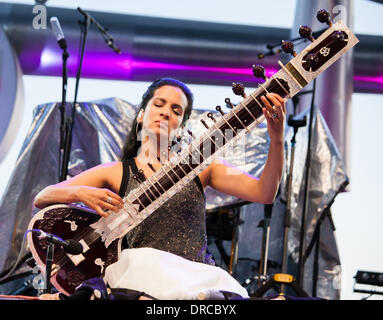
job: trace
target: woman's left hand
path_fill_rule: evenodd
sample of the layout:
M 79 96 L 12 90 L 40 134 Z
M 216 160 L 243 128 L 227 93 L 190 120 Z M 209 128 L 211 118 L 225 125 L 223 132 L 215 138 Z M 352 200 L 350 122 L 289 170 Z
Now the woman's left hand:
M 278 142 L 284 142 L 285 120 L 286 110 L 284 100 L 281 96 L 275 93 L 269 93 L 265 95 L 267 96 L 262 96 L 261 99 L 266 108 L 263 108 L 263 113 L 267 121 L 267 128 L 271 141 Z

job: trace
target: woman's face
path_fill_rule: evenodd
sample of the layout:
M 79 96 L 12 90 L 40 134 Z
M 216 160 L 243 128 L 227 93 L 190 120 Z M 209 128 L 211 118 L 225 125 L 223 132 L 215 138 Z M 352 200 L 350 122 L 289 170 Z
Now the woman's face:
M 173 140 L 183 120 L 185 111 L 187 106 L 187 100 L 186 96 L 180 88 L 168 85 L 165 85 L 155 90 L 153 97 L 148 103 L 143 114 L 142 114 L 138 120 L 142 125 L 143 133 L 149 135 L 149 138 L 153 134 L 158 138 L 163 139 L 168 143 Z

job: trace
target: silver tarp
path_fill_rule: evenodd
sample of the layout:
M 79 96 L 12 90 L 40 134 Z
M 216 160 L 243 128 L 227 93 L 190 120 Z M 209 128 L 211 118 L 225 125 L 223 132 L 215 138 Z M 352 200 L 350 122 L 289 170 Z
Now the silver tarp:
M 34 196 L 46 186 L 58 182 L 59 173 L 58 164 L 60 113 L 57 102 L 36 106 L 33 121 L 20 152 L 18 159 L 0 204 L 0 269 L 4 273 L 14 265 L 21 250 L 24 234 L 33 215 L 37 212 L 33 205 Z M 318 226 L 321 226 L 318 266 L 317 296 L 330 299 L 338 299 L 340 295 L 340 274 L 341 270 L 337 247 L 330 221 L 324 213 L 347 180 L 342 160 L 319 110 L 313 120 L 311 179 L 307 219 L 306 243 L 309 244 Z M 122 146 L 136 113 L 136 107 L 127 102 L 117 98 L 112 98 L 77 104 L 68 176 L 72 176 L 101 163 L 118 160 Z M 206 192 L 208 215 L 215 210 L 227 206 L 235 206 L 240 208 L 240 222 L 232 228 L 238 231 L 237 258 L 233 274 L 240 282 L 253 277 L 257 273 L 256 264 L 260 259 L 263 229 L 259 227 L 264 216 L 264 205 L 255 203 L 249 204 L 243 201 L 207 188 Z M 308 138 L 307 126 L 298 130 L 296 147 L 292 199 L 292 217 L 288 243 L 289 255 L 289 273 L 294 274 L 298 261 L 299 239 L 304 188 L 303 180 Z M 265 122 L 222 155 L 227 161 L 245 171 L 257 176 L 261 174 L 267 155 L 269 141 Z M 273 208 L 270 226 L 269 256 L 270 266 L 268 273 L 280 272 L 283 242 L 283 222 L 286 206 L 286 178 L 289 168 L 290 141 L 292 136 L 292 128 L 286 126 L 285 152 L 286 156 L 285 169 L 279 193 Z M 194 110 L 187 125 L 196 137 L 204 133 L 205 129 L 199 120 L 208 110 Z M 311 254 L 306 262 L 304 289 L 311 295 L 312 276 L 315 265 Z M 211 250 L 220 266 L 227 268 L 220 255 L 212 243 Z M 16 269 L 15 274 L 20 274 L 31 268 L 23 264 Z M 29 249 L 23 248 L 21 256 L 27 255 Z M 71 113 L 71 105 L 67 104 L 67 115 Z M 229 241 L 224 240 L 224 246 L 228 246 Z

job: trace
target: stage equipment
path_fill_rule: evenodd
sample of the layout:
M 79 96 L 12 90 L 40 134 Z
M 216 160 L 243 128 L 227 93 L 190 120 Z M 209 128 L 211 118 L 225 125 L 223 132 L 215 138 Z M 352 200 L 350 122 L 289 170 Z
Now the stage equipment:
M 288 119 L 287 124 L 293 128 L 293 135 L 291 141 L 289 171 L 287 179 L 287 203 L 284 221 L 284 236 L 283 245 L 282 268 L 282 273 L 285 274 L 287 273 L 288 243 L 288 235 L 291 222 L 291 201 L 292 183 L 294 168 L 295 149 L 296 141 L 296 135 L 300 127 L 306 126 L 306 122 L 307 116 L 302 119 L 294 119 L 294 115 L 290 115 Z M 285 284 L 281 284 L 281 293 L 285 294 Z
M 354 278 L 356 283 L 373 285 L 378 286 L 383 286 L 383 273 L 374 272 L 366 271 L 362 271 L 358 270 L 357 273 Z
M 272 214 L 273 206 L 273 204 L 265 204 L 264 207 L 263 234 L 262 249 L 262 251 L 259 268 L 259 274 L 261 275 L 259 280 L 267 279 L 267 266 L 269 249 L 270 233 L 270 222 Z M 259 285 L 262 282 L 264 281 L 259 281 Z
M 238 246 L 240 230 L 240 225 L 245 222 L 241 219 L 241 207 L 250 203 L 245 201 L 244 201 L 236 204 L 224 206 L 206 211 L 206 225 L 208 241 L 208 247 L 210 252 L 214 250 L 209 240 L 213 240 L 218 252 L 213 254 L 216 261 L 222 268 L 226 269 L 231 275 L 235 275 L 236 267 L 238 259 Z M 226 251 L 225 245 L 222 242 L 226 240 L 231 242 L 229 255 Z M 219 263 L 218 258 L 223 261 L 223 263 Z
M 367 299 L 370 296 L 374 294 L 383 295 L 383 291 L 381 290 L 376 290 L 375 288 L 371 289 L 371 286 L 375 286 L 382 287 L 383 285 L 383 273 L 382 273 L 367 271 L 358 270 L 356 275 L 354 276 L 355 282 L 354 280 L 353 292 L 360 293 L 367 293 L 370 295 L 365 298 L 363 298 L 363 300 Z M 370 288 L 370 290 L 367 290 L 366 288 L 367 284 Z M 356 285 L 359 284 L 358 286 Z
M 268 258 L 269 247 L 270 231 L 270 221 L 272 213 L 273 203 L 268 205 L 264 205 L 264 219 L 262 223 L 263 231 L 263 236 L 261 257 L 259 267 L 258 275 L 253 276 L 251 279 L 246 279 L 243 284 L 247 287 L 251 285 L 252 282 L 257 281 L 257 289 L 250 295 L 253 297 L 262 297 L 267 291 L 273 287 L 280 286 L 290 285 L 294 289 L 296 294 L 301 297 L 307 297 L 309 296 L 298 284 L 295 278 L 291 275 L 287 274 L 284 270 L 286 268 L 286 264 L 282 266 L 282 273 L 278 273 L 270 275 L 267 274 Z M 278 287 L 277 289 L 280 293 L 285 294 L 285 290 Z
M 83 248 L 82 244 L 72 239 L 64 240 L 57 236 L 50 234 L 38 229 L 35 229 L 26 231 L 32 233 L 41 241 L 47 241 L 48 245 L 45 244 L 46 250 L 46 256 L 45 265 L 46 263 L 45 273 L 44 286 L 43 293 L 51 293 L 52 287 L 51 280 L 52 272 L 55 273 L 58 271 L 57 265 L 53 265 L 54 252 L 54 248 L 55 244 L 60 245 L 67 254 L 73 255 L 77 255 L 83 253 Z M 31 263 L 30 259 L 27 263 Z
M 64 250 L 66 253 L 74 255 L 81 254 L 83 251 L 83 247 L 81 243 L 71 239 L 65 240 L 64 240 L 59 237 L 52 234 L 50 234 L 38 229 L 33 229 L 35 230 L 27 230 L 29 231 L 36 235 L 39 240 L 45 240 L 49 243 L 60 245 Z
M 67 50 L 67 43 L 60 25 L 59 21 L 57 17 L 51 17 L 50 21 L 58 43 L 61 49 L 63 50 L 62 57 L 63 62 L 62 67 L 62 97 L 61 104 L 59 108 L 61 117 L 60 130 L 59 158 L 58 177 L 58 181 L 62 181 L 66 179 L 64 168 L 64 160 L 65 142 L 68 123 L 66 113 L 66 106 L 67 84 L 67 78 L 68 80 L 67 71 L 67 61 L 69 57 L 69 54 Z

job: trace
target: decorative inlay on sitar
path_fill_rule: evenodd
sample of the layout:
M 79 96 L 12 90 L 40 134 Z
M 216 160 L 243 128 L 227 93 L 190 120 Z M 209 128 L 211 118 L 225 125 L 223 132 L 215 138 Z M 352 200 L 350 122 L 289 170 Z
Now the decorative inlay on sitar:
M 216 119 L 210 112 L 207 120 L 201 119 L 207 130 L 202 137 L 195 139 L 149 178 L 143 181 L 123 199 L 124 203 L 123 209 L 104 218 L 97 215 L 90 209 L 71 205 L 60 204 L 48 207 L 38 212 L 30 222 L 29 229 L 38 229 L 55 234 L 65 239 L 73 239 L 82 243 L 84 249 L 82 254 L 74 256 L 67 254 L 59 248 L 55 251 L 51 282 L 58 290 L 67 294 L 73 293 L 77 285 L 86 279 L 103 275 L 106 267 L 119 259 L 121 238 L 139 224 L 208 166 L 218 155 L 248 132 L 265 120 L 262 111 L 264 106 L 260 97 L 268 93 L 277 93 L 287 101 L 355 45 L 359 41 L 341 20 L 334 24 L 329 21 L 327 11 L 321 11 L 318 15 L 318 19 L 328 23 L 329 27 L 316 41 L 307 25 L 300 28 L 301 36 L 312 41 L 301 53 L 297 54 L 292 43 L 287 41 L 282 42 L 282 50 L 293 55 L 292 60 L 285 65 L 279 62 L 281 69 L 274 75 L 269 78 L 265 77 L 263 67 L 257 65 L 253 67 L 254 75 L 265 80 L 255 91 L 247 95 L 240 84 L 233 84 L 233 92 L 245 98 L 225 114 L 218 108 L 222 116 Z M 34 258 L 42 271 L 45 272 L 46 244 L 31 233 L 27 234 L 28 243 Z

